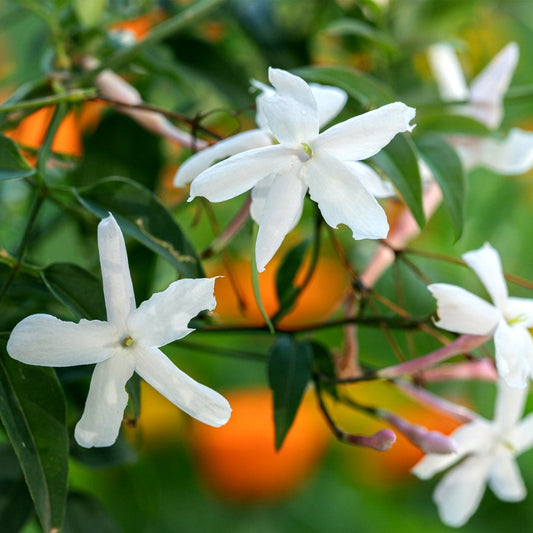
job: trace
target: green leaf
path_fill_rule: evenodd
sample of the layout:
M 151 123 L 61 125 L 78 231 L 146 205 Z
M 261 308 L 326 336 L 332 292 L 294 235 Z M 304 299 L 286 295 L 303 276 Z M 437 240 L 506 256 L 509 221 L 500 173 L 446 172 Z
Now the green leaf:
M 73 0 L 73 7 L 78 19 L 85 28 L 92 28 L 98 25 L 101 21 L 105 13 L 107 6 L 107 0 L 93 0 L 89 1 L 83 0 Z
M 429 167 L 443 194 L 443 202 L 447 209 L 452 219 L 456 240 L 460 237 L 462 233 L 465 219 L 466 193 L 466 180 L 464 170 L 460 158 L 454 149 L 445 141 L 441 137 L 434 135 L 415 139 L 415 144 L 421 157 Z
M 98 216 L 104 218 L 111 212 L 123 230 L 172 264 L 183 276 L 191 278 L 204 276 L 202 267 L 194 249 L 170 213 L 150 190 L 135 182 L 125 178 L 111 177 L 103 180 L 92 186 L 74 191 L 82 205 Z
M 5 349 L 5 343 L 2 339 L 2 348 L 0 354 L 0 418 L 18 458 L 38 516 L 44 531 L 61 527 L 64 515 L 67 490 L 68 458 L 68 437 L 65 418 L 65 402 L 63 392 L 53 369 L 22 364 L 9 357 Z
M 74 440 L 71 444 L 71 448 L 70 452 L 72 458 L 93 469 L 109 468 L 131 464 L 135 462 L 138 458 L 137 454 L 131 445 L 124 437 L 121 432 L 113 445 L 107 447 L 87 448 L 79 446 Z
M 275 443 L 276 449 L 280 449 L 287 434 L 294 420 L 304 392 L 311 377 L 311 369 L 312 355 L 309 345 L 296 343 L 292 337 L 283 335 L 279 337 L 274 343 L 268 355 L 267 366 L 268 381 L 273 394 L 275 437 Z
M 416 221 L 421 228 L 425 225 L 425 217 L 422 204 L 422 188 L 416 152 L 412 140 L 406 135 L 402 134 L 398 134 L 390 143 L 377 154 L 368 160 L 382 170 L 392 182 L 395 186 L 413 215 Z
M 346 91 L 349 96 L 353 98 L 366 108 L 371 109 L 395 101 L 394 96 L 383 86 L 377 81 L 366 74 L 361 72 L 356 69 L 348 67 L 315 67 L 311 66 L 295 69 L 294 73 L 311 82 L 319 83 L 338 87 Z
M 97 277 L 84 269 L 76 265 L 68 263 L 54 263 L 43 269 L 41 275 L 44 282 L 52 294 L 60 301 L 68 307 L 80 318 L 105 320 L 106 316 L 105 301 L 104 302 L 102 283 Z
M 33 175 L 35 171 L 23 158 L 19 151 L 16 143 L 11 139 L 0 133 L 0 180 L 7 180 L 23 178 Z
M 285 255 L 278 268 L 276 274 L 276 290 L 281 311 L 285 314 L 290 311 L 293 306 L 300 291 L 298 289 L 295 284 L 295 278 L 302 265 L 303 261 L 311 243 L 311 240 L 304 240 L 289 250 L 289 252 Z
M 389 50 L 394 50 L 396 47 L 393 40 L 387 35 L 369 24 L 362 21 L 351 18 L 342 18 L 336 20 L 325 28 L 325 32 L 334 35 L 350 35 L 365 38 Z
M 417 125 L 414 131 L 415 135 L 419 135 L 425 133 L 437 133 L 449 135 L 459 135 L 482 136 L 489 135 L 491 132 L 485 125 L 470 117 L 462 115 L 444 114 L 432 114 L 424 116 L 417 120 Z
M 91 495 L 79 492 L 70 492 L 68 498 L 68 502 L 63 533 L 119 533 L 120 529 L 102 504 L 95 498 Z
M 135 424 L 139 416 L 141 407 L 141 379 L 138 374 L 134 373 L 132 377 L 128 381 L 126 385 L 126 390 L 128 394 L 128 403 L 125 411 L 124 418 L 127 422 Z
M 326 378 L 320 385 L 322 389 L 325 389 L 333 398 L 338 399 L 338 393 L 337 388 L 333 381 L 336 377 L 336 372 L 333 357 L 330 351 L 322 344 L 316 341 L 312 341 L 308 343 L 312 353 L 312 365 L 313 373 L 321 377 Z
M 5 443 L 0 446 L 0 522 L 2 529 L 2 533 L 19 533 L 32 514 L 33 512 L 33 504 L 15 454 L 10 444 Z

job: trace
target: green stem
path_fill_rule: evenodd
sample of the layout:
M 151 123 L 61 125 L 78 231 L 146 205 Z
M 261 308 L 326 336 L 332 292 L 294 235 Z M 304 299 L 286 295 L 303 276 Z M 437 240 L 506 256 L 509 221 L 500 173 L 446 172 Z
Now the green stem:
M 209 12 L 223 3 L 226 0 L 200 0 L 176 15 L 155 26 L 147 37 L 133 45 L 127 48 L 121 49 L 107 60 L 102 61 L 101 65 L 95 69 L 86 73 L 78 81 L 79 84 L 89 81 L 97 74 L 105 69 L 115 70 L 130 62 L 140 51 L 152 45 L 161 41 L 186 27 L 201 18 Z
M 77 89 L 61 94 L 32 99 L 8 105 L 0 105 L 0 113 L 9 113 L 15 111 L 34 108 L 37 108 L 64 103 L 72 104 L 82 102 L 96 97 L 98 91 L 94 88 L 90 88 L 88 89 Z

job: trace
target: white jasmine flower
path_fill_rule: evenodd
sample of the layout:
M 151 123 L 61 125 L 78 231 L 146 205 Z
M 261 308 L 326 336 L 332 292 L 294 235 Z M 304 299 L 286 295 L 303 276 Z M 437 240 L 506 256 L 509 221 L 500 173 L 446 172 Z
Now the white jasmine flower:
M 533 446 L 533 413 L 520 420 L 528 392 L 527 388 L 520 389 L 508 387 L 504 380 L 499 380 L 494 419 L 490 421 L 480 417 L 472 422 L 458 428 L 450 436 L 456 443 L 458 453 L 440 454 L 427 454 L 411 471 L 421 479 L 428 479 L 437 473 L 459 462 L 443 478 L 434 491 L 433 498 L 437 506 L 441 520 L 449 526 L 458 527 L 464 525 L 475 512 L 479 505 L 487 484 L 498 498 L 505 501 L 518 501 L 525 498 L 526 490 L 516 462 L 515 457 Z
M 499 255 L 487 242 L 482 248 L 464 254 L 463 258 L 469 267 L 473 269 L 485 287 L 493 302 L 492 304 L 468 291 L 457 286 L 440 283 L 427 286 L 437 301 L 437 311 L 439 319 L 435 324 L 444 329 L 458 333 L 478 335 L 494 335 L 496 365 L 499 375 L 512 387 L 526 387 L 533 363 L 533 340 L 527 328 L 533 327 L 533 299 L 509 297 Z
M 335 227 L 341 222 L 352 229 L 354 239 L 387 237 L 388 227 L 385 212 L 360 181 L 357 167 L 349 166 L 345 162 L 365 159 L 375 154 L 391 141 L 397 133 L 411 130 L 410 120 L 415 116 L 415 110 L 398 101 L 335 125 L 320 134 L 317 102 L 309 86 L 304 80 L 285 71 L 270 68 L 269 78 L 276 92 L 263 101 L 263 113 L 278 144 L 253 149 L 230 157 L 205 170 L 192 182 L 190 201 L 196 196 L 203 196 L 214 203 L 227 200 L 252 189 L 252 216 L 259 224 L 256 246 L 257 268 L 262 271 L 278 249 L 286 235 L 297 224 L 302 212 L 304 198 L 308 189 L 312 200 L 317 202 L 323 217 L 330 226 Z
M 75 439 L 83 447 L 112 445 L 116 440 L 128 398 L 125 388 L 126 383 L 135 372 L 178 407 L 204 423 L 217 427 L 226 423 L 232 411 L 227 401 L 219 394 L 195 381 L 176 367 L 158 348 L 192 332 L 187 323 L 201 311 L 213 309 L 216 304 L 213 293 L 215 279 L 185 279 L 174 282 L 164 291 L 156 294 L 136 308 L 123 235 L 111 214 L 99 223 L 98 230 L 98 242 L 107 315 L 107 322 L 96 320 L 82 320 L 78 323 L 67 322 L 45 314 L 32 315 L 24 319 L 13 329 L 7 345 L 7 351 L 11 357 L 27 364 L 58 367 L 96 363 L 83 415 L 75 428 Z
M 501 124 L 504 111 L 503 100 L 518 61 L 519 49 L 517 43 L 510 43 L 499 52 L 482 72 L 467 86 L 459 61 L 452 47 L 448 44 L 440 43 L 429 48 L 429 61 L 438 83 L 439 92 L 443 101 L 467 100 L 466 104 L 462 104 L 455 107 L 456 112 L 474 118 L 492 130 L 496 130 Z M 502 174 L 511 175 L 523 173 L 533 166 L 533 133 L 512 128 L 506 138 L 502 139 L 465 136 L 455 136 L 450 140 L 458 152 L 466 168 L 472 168 L 476 166 L 483 166 Z

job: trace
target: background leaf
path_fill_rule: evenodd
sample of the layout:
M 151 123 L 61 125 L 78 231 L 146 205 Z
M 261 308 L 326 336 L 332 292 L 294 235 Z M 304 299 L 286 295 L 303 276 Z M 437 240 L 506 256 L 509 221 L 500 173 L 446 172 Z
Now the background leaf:
M 416 221 L 421 228 L 425 225 L 425 217 L 422 204 L 422 187 L 417 158 L 412 141 L 405 134 L 398 134 L 390 143 L 377 154 L 368 160 L 381 169 L 395 186 L 413 215 Z
M 68 307 L 80 318 L 105 320 L 106 316 L 105 301 L 104 302 L 102 283 L 97 277 L 84 269 L 76 265 L 68 263 L 55 263 L 48 266 L 42 270 L 41 275 L 44 282 L 54 296 Z
M 311 370 L 312 354 L 308 345 L 296 343 L 292 337 L 284 335 L 278 338 L 274 343 L 268 355 L 267 365 L 268 381 L 273 394 L 274 419 L 275 431 L 275 443 L 276 449 L 280 449 L 287 434 L 294 420 L 304 392 L 311 377 Z
M 454 149 L 445 141 L 440 137 L 433 135 L 415 139 L 415 144 L 420 155 L 432 172 L 435 179 L 439 185 L 443 195 L 443 201 L 452 219 L 456 240 L 460 237 L 462 233 L 465 219 L 466 191 L 466 180 L 463 167 L 460 158 Z
M 183 276 L 191 278 L 203 277 L 203 270 L 199 260 L 192 246 L 175 220 L 154 194 L 143 186 L 126 178 L 113 177 L 105 179 L 92 186 L 74 191 L 76 195 L 84 206 L 99 217 L 104 218 L 111 212 L 123 230 L 172 264 Z
M 479 136 L 487 135 L 491 132 L 485 125 L 470 117 L 462 115 L 446 114 L 431 114 L 424 116 L 422 115 L 420 119 L 417 119 L 417 125 L 414 131 L 415 135 L 428 132 L 438 133 L 451 135 L 456 134 Z
M 65 402 L 62 390 L 53 369 L 22 364 L 9 357 L 5 349 L 5 343 L 2 339 L 1 344 L 0 373 L 0 418 L 16 453 L 43 529 L 48 532 L 52 527 L 60 528 L 63 521 L 67 489 L 68 457 L 68 437 L 65 419 Z
M 24 159 L 20 153 L 16 144 L 13 140 L 0 133 L 0 180 L 7 180 L 27 177 L 33 175 L 35 171 Z

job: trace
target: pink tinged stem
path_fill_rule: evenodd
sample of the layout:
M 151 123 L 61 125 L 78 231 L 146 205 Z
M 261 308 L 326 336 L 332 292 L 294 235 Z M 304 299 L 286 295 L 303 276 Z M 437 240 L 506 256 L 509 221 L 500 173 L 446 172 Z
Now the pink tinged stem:
M 373 449 L 377 451 L 386 451 L 392 447 L 396 440 L 396 435 L 391 429 L 383 429 L 374 434 L 369 436 L 357 435 L 353 435 L 351 434 L 346 436 L 346 442 L 350 444 L 361 446 Z
M 420 373 L 421 379 L 426 382 L 436 382 L 454 380 L 471 380 L 494 381 L 498 380 L 498 374 L 493 361 L 489 358 L 483 358 L 477 360 L 443 365 L 436 368 L 426 370 Z
M 406 438 L 425 453 L 430 453 L 445 454 L 457 452 L 457 447 L 453 439 L 437 431 L 431 431 L 424 427 L 419 425 L 413 424 L 394 414 L 380 409 L 377 414 L 392 425 L 396 429 L 402 433 Z
M 411 397 L 431 407 L 448 414 L 453 417 L 462 422 L 471 422 L 479 417 L 476 413 L 465 407 L 451 402 L 443 398 L 432 393 L 426 389 L 417 386 L 405 381 L 396 381 L 396 385 L 399 387 Z
M 353 324 L 348 324 L 343 327 L 344 333 L 344 347 L 343 352 L 336 361 L 337 378 L 352 378 L 361 375 L 361 369 L 359 365 L 358 358 L 357 327 Z M 345 316 L 352 316 L 355 314 L 357 302 L 353 293 L 351 293 L 346 297 L 345 304 Z
M 378 377 L 386 379 L 393 379 L 401 376 L 420 372 L 452 357 L 456 355 L 462 354 L 480 346 L 492 337 L 491 335 L 462 335 L 448 344 L 424 356 L 393 366 L 384 369 L 377 372 Z
M 395 256 L 394 250 L 402 250 L 407 244 L 412 239 L 418 234 L 420 230 L 416 222 L 409 209 L 405 207 L 391 228 L 387 237 L 384 241 L 385 244 L 379 246 L 371 260 L 361 275 L 360 279 L 364 287 L 370 288 L 374 285 L 386 269 L 394 262 Z M 435 181 L 431 181 L 424 191 L 422 200 L 424 212 L 428 220 L 440 204 L 442 198 L 442 194 L 440 189 Z

